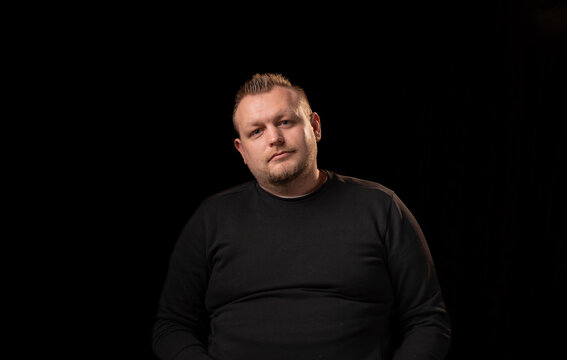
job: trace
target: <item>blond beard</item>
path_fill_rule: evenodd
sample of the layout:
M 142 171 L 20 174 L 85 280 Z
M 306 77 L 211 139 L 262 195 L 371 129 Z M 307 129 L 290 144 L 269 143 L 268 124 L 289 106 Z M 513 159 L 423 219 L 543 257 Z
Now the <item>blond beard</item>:
M 269 172 L 267 176 L 267 182 L 272 185 L 283 185 L 289 183 L 299 177 L 306 170 L 308 166 L 307 161 L 302 161 L 304 162 L 299 163 L 291 169 L 285 169 L 277 173 Z
M 314 165 L 316 158 L 317 154 L 317 150 L 316 146 L 309 152 L 309 156 L 292 168 L 283 170 L 277 173 L 273 172 L 268 172 L 266 180 L 269 184 L 278 186 L 287 184 L 293 181 L 305 173 Z

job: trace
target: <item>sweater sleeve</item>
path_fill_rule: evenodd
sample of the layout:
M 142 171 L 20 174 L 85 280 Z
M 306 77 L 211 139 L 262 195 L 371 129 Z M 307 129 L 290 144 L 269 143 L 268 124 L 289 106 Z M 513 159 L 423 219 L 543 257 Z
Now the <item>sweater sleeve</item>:
M 436 274 L 433 261 L 424 235 L 416 220 L 409 210 L 395 194 L 393 194 L 385 238 L 388 251 L 388 264 L 396 299 L 394 320 L 399 346 L 394 352 L 394 360 L 439 360 L 444 359 L 449 349 L 451 338 L 451 326 L 450 321 Z
M 152 335 L 154 352 L 161 360 L 208 360 L 212 359 L 207 353 L 207 340 L 209 329 L 209 319 L 204 303 L 209 274 L 209 268 L 206 253 L 206 236 L 203 218 L 198 208 L 181 233 L 170 257 L 169 267 L 160 298 Z

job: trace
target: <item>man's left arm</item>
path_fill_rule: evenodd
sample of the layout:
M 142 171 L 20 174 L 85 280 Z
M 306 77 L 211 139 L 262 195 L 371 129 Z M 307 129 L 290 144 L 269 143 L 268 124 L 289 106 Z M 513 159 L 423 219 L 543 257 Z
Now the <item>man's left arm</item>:
M 395 295 L 395 327 L 399 330 L 400 345 L 394 352 L 394 360 L 443 360 L 448 352 L 451 339 L 451 323 L 448 315 L 430 251 L 424 235 L 418 223 L 409 210 L 398 197 L 394 194 L 392 198 L 393 202 L 389 213 L 388 226 L 386 234 L 386 245 L 388 249 L 388 264 Z

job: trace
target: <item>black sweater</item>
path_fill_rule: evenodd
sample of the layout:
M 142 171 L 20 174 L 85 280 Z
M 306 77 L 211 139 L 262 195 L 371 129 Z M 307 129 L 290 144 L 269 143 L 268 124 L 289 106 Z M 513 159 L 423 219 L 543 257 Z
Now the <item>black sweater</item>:
M 182 232 L 171 255 L 170 265 L 162 293 L 153 335 L 154 352 L 162 359 L 271 360 L 310 360 L 443 359 L 450 344 L 450 323 L 427 243 L 414 217 L 393 191 L 377 183 L 340 175 L 327 171 L 328 181 L 315 192 L 303 197 L 290 199 L 273 196 L 251 181 L 209 197 L 201 203 Z

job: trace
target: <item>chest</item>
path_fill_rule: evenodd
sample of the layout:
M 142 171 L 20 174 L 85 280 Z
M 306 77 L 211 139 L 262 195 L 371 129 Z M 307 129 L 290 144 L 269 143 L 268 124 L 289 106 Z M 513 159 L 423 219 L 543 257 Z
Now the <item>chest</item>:
M 331 295 L 367 302 L 388 302 L 392 295 L 381 231 L 373 217 L 368 215 L 343 213 L 317 214 L 290 212 L 242 214 L 233 218 L 222 219 L 216 229 L 210 242 L 209 255 L 211 270 L 207 299 L 212 308 L 249 296 L 260 296 L 284 289 L 305 289 L 327 292 Z

